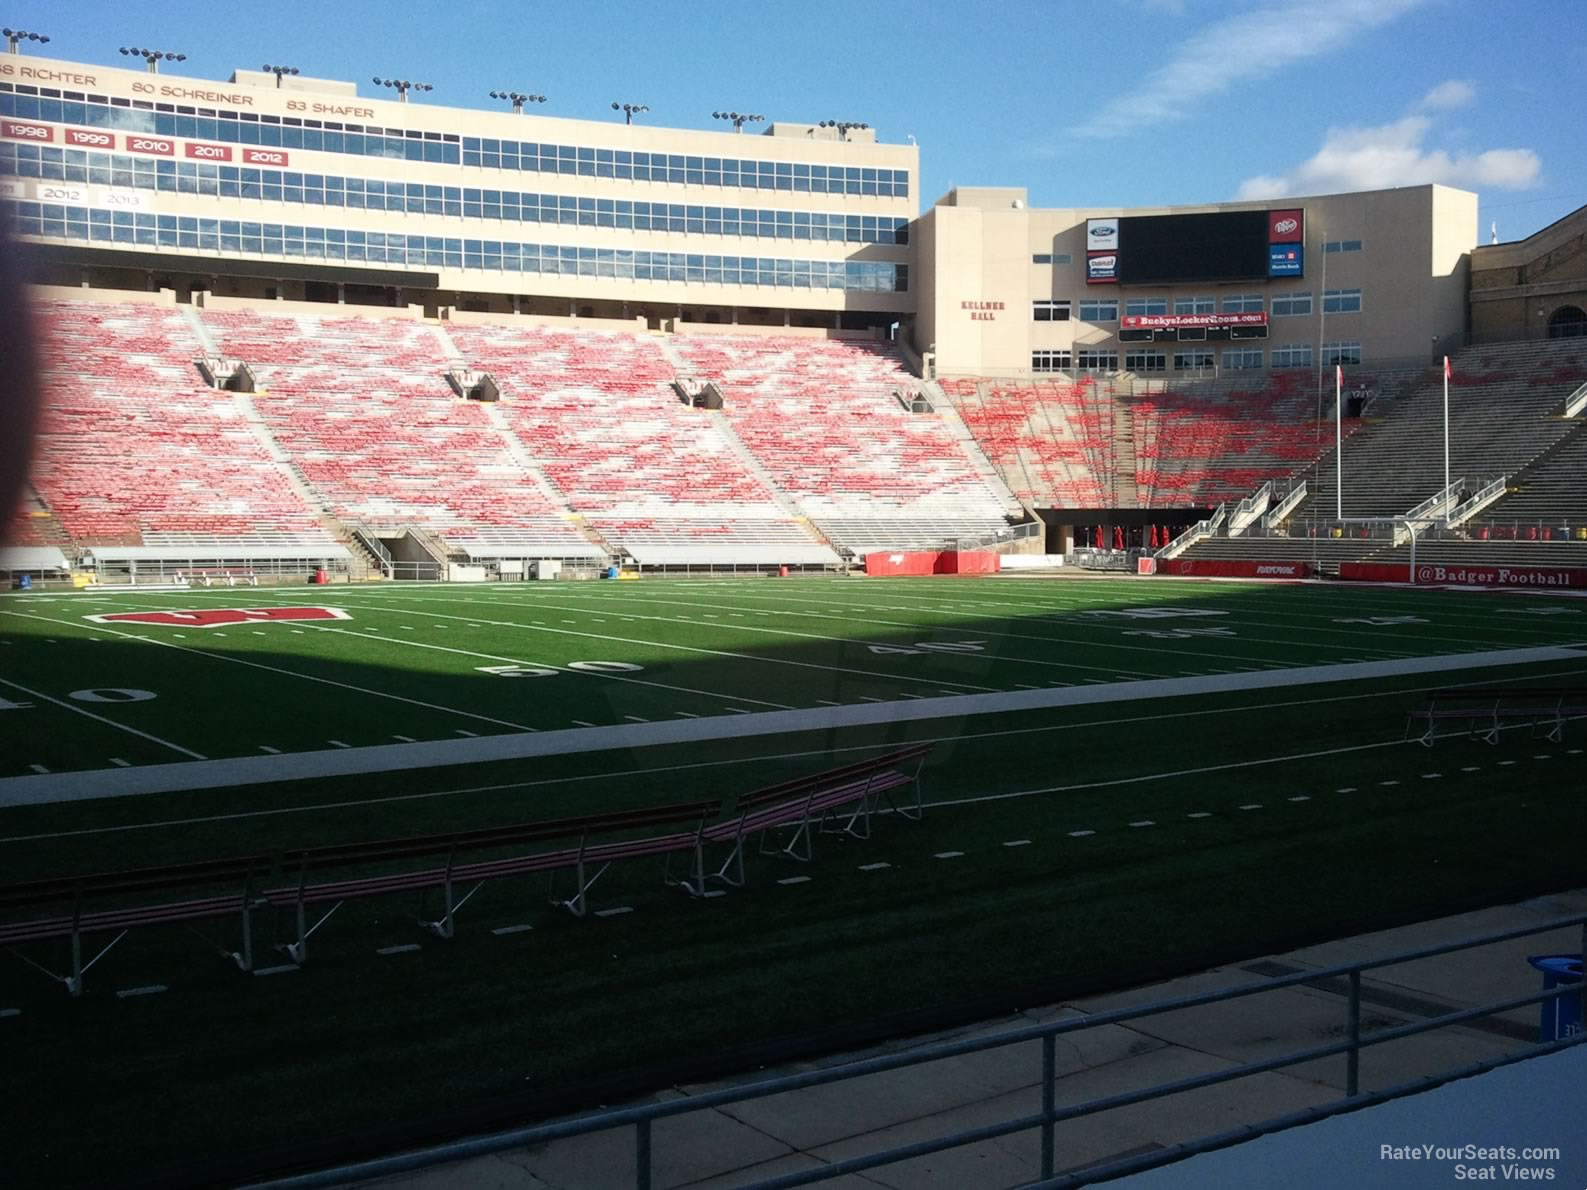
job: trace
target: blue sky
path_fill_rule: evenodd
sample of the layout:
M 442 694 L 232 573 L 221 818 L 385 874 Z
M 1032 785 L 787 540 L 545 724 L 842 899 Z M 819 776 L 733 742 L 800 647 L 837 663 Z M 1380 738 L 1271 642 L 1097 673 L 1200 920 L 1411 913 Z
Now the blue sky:
M 1587 141 L 1580 116 L 1587 73 L 1587 2 L 1579 0 L 1268 0 L 1116 0 L 1112 3 L 931 0 L 895 7 L 840 0 L 731 4 L 708 0 L 685 4 L 463 0 L 257 0 L 251 3 L 181 0 L 8 0 L 3 23 L 50 34 L 52 55 L 119 64 L 117 46 L 142 45 L 187 52 L 182 72 L 222 80 L 235 68 L 283 61 L 312 74 L 357 81 L 367 95 L 375 73 L 432 81 L 430 102 L 488 107 L 491 88 L 544 92 L 544 113 L 604 120 L 613 100 L 649 103 L 649 123 L 707 128 L 714 108 L 749 110 L 792 121 L 863 120 L 894 142 L 913 134 L 922 148 L 922 206 L 955 184 L 1026 185 L 1036 206 L 1141 205 L 1257 198 L 1441 181 L 1481 192 L 1483 239 L 1495 220 L 1503 239 L 1519 238 L 1587 202 Z

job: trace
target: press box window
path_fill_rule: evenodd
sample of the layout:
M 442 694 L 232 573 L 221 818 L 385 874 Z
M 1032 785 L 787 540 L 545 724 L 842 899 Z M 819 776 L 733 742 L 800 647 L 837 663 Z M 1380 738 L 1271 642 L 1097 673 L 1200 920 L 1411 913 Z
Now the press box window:
M 1313 311 L 1313 296 L 1309 293 L 1275 295 L 1272 300 L 1272 315 L 1277 316 L 1309 316 Z
M 1033 351 L 1031 365 L 1033 372 L 1047 372 L 1068 371 L 1072 366 L 1072 357 L 1069 351 Z
M 1037 300 L 1032 303 L 1034 321 L 1043 322 L 1068 321 L 1071 317 L 1071 303 L 1067 301 L 1043 300 Z
M 1360 312 L 1362 308 L 1362 291 L 1358 289 L 1342 289 L 1323 292 L 1323 313 L 1337 313 Z
M 1137 372 L 1159 372 L 1166 371 L 1166 353 L 1162 352 L 1142 351 L 1128 351 L 1125 356 L 1126 370 Z

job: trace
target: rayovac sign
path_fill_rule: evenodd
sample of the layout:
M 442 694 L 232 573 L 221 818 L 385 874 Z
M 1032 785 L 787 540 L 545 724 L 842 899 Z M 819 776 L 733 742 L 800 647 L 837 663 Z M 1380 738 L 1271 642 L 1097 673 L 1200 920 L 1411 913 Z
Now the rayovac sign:
M 1216 559 L 1174 559 L 1159 569 L 1159 573 L 1174 575 L 1204 577 L 1269 578 L 1296 579 L 1310 577 L 1311 564 L 1301 561 L 1267 561 Z
M 1178 315 L 1125 315 L 1120 322 L 1123 329 L 1167 329 L 1242 326 L 1267 326 L 1268 316 L 1265 311 L 1246 313 Z
M 1118 258 L 1117 253 L 1089 253 L 1087 259 L 1087 283 L 1116 283 Z
M 1087 224 L 1087 239 L 1086 246 L 1088 251 L 1115 250 L 1119 247 L 1119 218 L 1109 218 L 1107 219 L 1088 219 Z
M 1269 242 L 1276 244 L 1281 243 L 1298 244 L 1304 241 L 1304 218 L 1303 211 L 1298 209 L 1268 211 Z

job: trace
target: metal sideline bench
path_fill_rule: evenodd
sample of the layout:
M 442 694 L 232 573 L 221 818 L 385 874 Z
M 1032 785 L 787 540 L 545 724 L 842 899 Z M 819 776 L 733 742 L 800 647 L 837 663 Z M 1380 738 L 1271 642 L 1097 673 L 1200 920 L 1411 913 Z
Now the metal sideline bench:
M 258 575 L 253 569 L 203 568 L 178 571 L 175 576 L 177 582 L 206 587 L 217 585 L 223 580 L 225 586 L 232 587 L 239 585 L 258 586 Z
M 1411 740 L 1412 724 L 1425 719 L 1426 731 L 1414 739 L 1428 748 L 1432 746 L 1437 723 L 1446 721 L 1465 722 L 1469 725 L 1468 736 L 1480 738 L 1490 744 L 1496 744 L 1501 725 L 1506 722 L 1529 722 L 1535 738 L 1538 726 L 1548 723 L 1547 740 L 1557 743 L 1561 741 L 1565 722 L 1568 717 L 1587 715 L 1587 689 L 1575 688 L 1516 687 L 1489 689 L 1445 689 L 1426 692 L 1424 705 L 1408 713 L 1404 740 Z
M 734 816 L 703 831 L 706 842 L 731 842 L 730 852 L 715 873 L 705 873 L 701 867 L 679 883 L 694 896 L 704 895 L 706 880 L 718 880 L 737 888 L 744 886 L 743 848 L 746 837 L 760 835 L 760 854 L 779 853 L 806 863 L 812 858 L 812 837 L 816 830 L 847 834 L 862 839 L 870 837 L 870 818 L 884 800 L 892 811 L 913 822 L 922 817 L 919 776 L 925 759 L 934 745 L 927 743 L 914 745 L 841 767 L 797 778 L 738 796 Z M 768 848 L 766 838 L 772 830 L 793 827 L 789 840 L 780 848 Z M 894 803 L 893 791 L 908 786 L 914 786 L 913 806 Z M 828 826 L 844 809 L 849 811 L 841 825 Z
M 251 911 L 261 903 L 253 890 L 256 880 L 271 869 L 269 856 L 255 855 L 154 868 L 41 879 L 0 886 L 0 911 L 71 903 L 71 913 L 0 924 L 0 943 L 24 962 L 64 985 L 73 997 L 82 995 L 84 974 L 135 928 L 239 915 L 241 943 L 236 951 L 204 939 L 245 972 L 253 969 Z M 235 891 L 151 904 L 89 909 L 86 903 L 140 893 L 198 890 L 228 883 L 235 885 Z M 61 975 L 14 949 L 19 944 L 68 938 L 70 945 L 70 975 Z M 117 933 L 84 963 L 84 935 L 115 931 Z
M 454 937 L 456 913 L 490 880 L 543 872 L 551 875 L 551 903 L 581 917 L 586 913 L 589 890 L 615 860 L 693 851 L 693 870 L 702 869 L 705 824 L 720 813 L 721 801 L 712 800 L 479 829 L 451 834 L 334 845 L 288 852 L 283 858 L 282 872 L 297 871 L 297 884 L 264 890 L 262 900 L 273 908 L 294 913 L 297 939 L 280 947 L 297 964 L 306 961 L 306 940 L 347 901 L 417 889 L 421 895 L 420 915 L 414 920 L 443 939 Z M 445 855 L 444 865 L 310 883 L 310 874 L 318 871 Z M 460 853 L 577 838 L 576 846 L 458 863 Z M 650 836 L 599 841 L 602 837 L 646 827 L 672 826 L 692 822 L 694 827 Z M 442 916 L 428 921 L 423 915 L 423 894 L 440 889 L 444 901 Z M 574 889 L 570 897 L 555 896 L 556 875 L 566 870 L 574 874 Z M 327 904 L 331 906 L 310 926 L 307 907 Z M 457 887 L 472 883 L 472 887 L 459 898 Z

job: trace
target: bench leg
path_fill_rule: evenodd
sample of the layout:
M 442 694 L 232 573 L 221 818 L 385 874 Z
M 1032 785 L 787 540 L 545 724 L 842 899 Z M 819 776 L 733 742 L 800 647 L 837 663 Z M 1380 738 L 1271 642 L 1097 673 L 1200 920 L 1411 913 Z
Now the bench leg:
M 558 898 L 553 894 L 550 901 L 554 905 L 566 909 L 576 917 L 586 916 L 588 905 L 587 894 L 608 868 L 610 864 L 602 864 L 593 875 L 586 878 L 586 866 L 581 858 L 575 870 L 575 890 L 572 897 L 565 899 Z M 555 880 L 555 872 L 551 877 Z
M 485 883 L 481 881 L 459 900 L 454 902 L 452 886 L 449 881 L 445 887 L 445 909 L 441 918 L 434 920 L 425 920 L 421 901 L 421 915 L 415 918 L 421 926 L 435 934 L 438 938 L 449 940 L 455 937 L 455 916 Z
M 337 902 L 311 926 L 305 928 L 305 909 L 301 899 L 297 905 L 296 915 L 297 919 L 298 935 L 296 942 L 279 945 L 277 949 L 282 951 L 295 963 L 301 966 L 306 962 L 306 945 L 308 938 L 324 924 L 342 906 L 343 902 Z
M 663 880 L 667 886 L 680 888 L 693 897 L 702 897 L 705 892 L 705 879 L 703 845 L 697 843 L 691 850 L 691 863 L 688 871 L 681 879 L 672 877 L 671 871 L 674 855 L 669 852 L 664 861 Z

